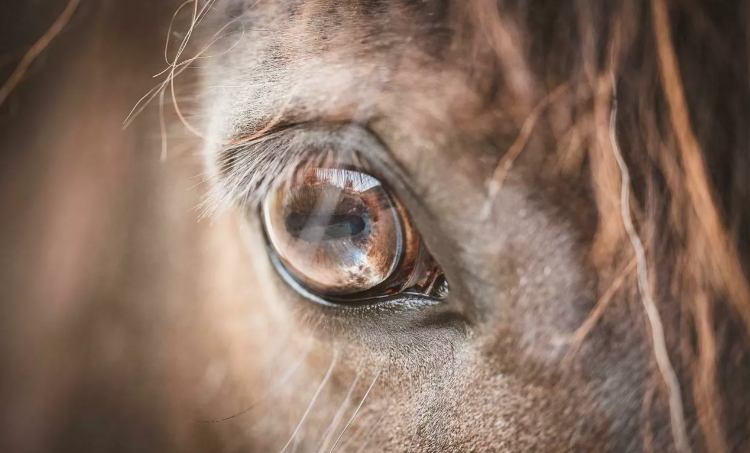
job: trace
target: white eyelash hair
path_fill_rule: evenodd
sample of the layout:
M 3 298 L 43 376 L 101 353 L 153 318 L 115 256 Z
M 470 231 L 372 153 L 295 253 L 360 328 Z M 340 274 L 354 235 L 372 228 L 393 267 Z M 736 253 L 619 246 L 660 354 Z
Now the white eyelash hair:
M 215 170 L 205 178 L 212 184 L 208 196 L 200 206 L 202 210 L 202 217 L 214 217 L 233 206 L 240 206 L 250 210 L 257 208 L 266 194 L 292 179 L 295 172 L 302 166 L 321 167 L 336 167 L 342 160 L 342 154 L 333 151 L 330 143 L 322 143 L 318 134 L 291 133 L 286 129 L 259 138 L 227 145 L 222 147 L 215 157 Z

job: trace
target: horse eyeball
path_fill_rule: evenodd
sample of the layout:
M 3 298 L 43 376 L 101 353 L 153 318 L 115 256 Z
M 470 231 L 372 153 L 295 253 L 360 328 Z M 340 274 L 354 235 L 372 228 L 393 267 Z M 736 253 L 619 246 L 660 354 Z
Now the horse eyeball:
M 264 226 L 269 243 L 287 272 L 305 287 L 318 295 L 339 298 L 359 296 L 363 298 L 396 294 L 410 288 L 420 291 L 432 286 L 442 273 L 421 244 L 421 239 L 403 209 L 388 192 L 378 179 L 368 174 L 347 169 L 325 168 L 306 168 L 296 172 L 292 179 L 269 193 L 264 200 L 262 213 Z

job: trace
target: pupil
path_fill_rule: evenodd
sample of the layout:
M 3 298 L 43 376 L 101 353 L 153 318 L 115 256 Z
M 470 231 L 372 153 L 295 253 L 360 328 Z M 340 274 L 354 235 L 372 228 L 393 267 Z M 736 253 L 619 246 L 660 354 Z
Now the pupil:
M 356 215 L 303 214 L 297 213 L 290 213 L 285 219 L 285 225 L 289 234 L 295 238 L 312 242 L 356 236 L 366 229 L 366 221 L 362 216 Z

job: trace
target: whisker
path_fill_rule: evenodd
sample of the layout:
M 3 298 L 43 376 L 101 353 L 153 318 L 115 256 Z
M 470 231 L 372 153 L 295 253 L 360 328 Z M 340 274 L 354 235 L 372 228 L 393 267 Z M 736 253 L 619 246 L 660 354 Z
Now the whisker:
M 381 415 L 372 427 L 366 437 L 363 443 L 357 451 L 356 453 L 363 452 L 366 447 L 385 416 L 387 411 L 383 408 Z
M 335 350 L 329 367 L 323 379 L 319 385 L 300 421 L 292 434 L 290 438 L 280 452 L 283 453 L 293 441 L 305 422 L 307 417 L 329 379 L 335 367 L 338 356 L 338 351 Z
M 211 0 L 198 11 L 198 0 L 193 0 L 194 6 L 193 15 L 190 26 L 175 55 L 174 59 L 170 62 L 168 57 L 169 37 L 165 46 L 165 58 L 167 62 L 166 68 L 152 77 L 156 78 L 168 74 L 164 80 L 138 100 L 127 116 L 123 123 L 123 129 L 127 129 L 132 122 L 153 100 L 157 95 L 161 96 L 161 92 L 171 86 L 173 104 L 175 104 L 175 110 L 179 118 L 189 131 L 202 138 L 195 128 L 188 123 L 177 105 L 174 90 L 174 79 L 191 66 L 197 59 L 205 59 L 224 54 L 230 51 L 242 40 L 246 31 L 244 25 L 239 39 L 227 50 L 217 55 L 206 56 L 202 55 L 221 39 L 237 32 L 232 32 L 219 35 L 229 26 L 238 20 L 232 20 L 219 29 L 214 35 L 212 40 L 199 52 L 194 57 L 179 61 L 186 49 L 189 41 L 197 27 L 207 15 L 215 0 Z M 175 14 L 175 18 L 179 11 L 191 1 L 182 4 Z M 170 35 L 172 28 L 172 23 L 170 23 Z
M 159 121 L 161 144 L 161 148 L 160 161 L 165 162 L 167 158 L 168 148 L 168 142 L 166 122 L 165 118 L 164 103 L 164 99 L 165 91 L 161 89 L 159 96 Z
M 368 389 L 359 404 L 357 408 L 332 447 L 329 451 L 329 453 L 333 452 L 344 435 L 356 417 L 369 394 L 380 376 L 381 372 L 379 371 L 374 378 Z
M 310 343 L 307 348 L 295 361 L 286 372 L 263 396 L 241 411 L 225 418 L 213 420 L 201 420 L 199 423 L 211 424 L 220 423 L 242 416 L 252 410 L 278 391 L 296 372 L 308 356 L 312 349 L 312 343 Z
M 323 436 L 323 441 L 314 449 L 317 451 L 325 451 L 325 448 L 330 441 L 334 431 L 334 429 L 338 424 L 345 411 L 351 396 L 358 383 L 361 374 L 358 372 L 344 399 L 341 404 L 331 423 Z
M 612 96 L 609 129 L 611 147 L 620 170 L 621 176 L 621 213 L 624 226 L 629 238 L 636 257 L 636 268 L 637 284 L 644 310 L 650 326 L 653 350 L 657 366 L 667 387 L 673 439 L 677 450 L 682 453 L 691 451 L 685 425 L 684 408 L 682 400 L 679 380 L 670 359 L 661 317 L 649 289 L 649 281 L 648 264 L 643 244 L 633 224 L 630 209 L 630 174 L 620 150 L 617 138 L 616 124 L 618 108 L 615 73 L 611 71 L 612 85 Z
M 165 80 L 151 89 L 138 100 L 128 114 L 123 122 L 123 130 L 127 129 L 132 122 L 152 101 L 159 93 L 159 92 L 164 90 L 169 80 Z
M 164 53 L 165 63 L 171 66 L 172 62 L 168 59 L 170 38 L 172 34 L 174 23 L 178 15 L 183 8 L 189 4 L 194 3 L 194 0 L 187 0 L 181 4 L 176 10 L 173 14 L 172 20 L 170 22 L 169 27 L 167 31 L 167 38 L 165 44 Z

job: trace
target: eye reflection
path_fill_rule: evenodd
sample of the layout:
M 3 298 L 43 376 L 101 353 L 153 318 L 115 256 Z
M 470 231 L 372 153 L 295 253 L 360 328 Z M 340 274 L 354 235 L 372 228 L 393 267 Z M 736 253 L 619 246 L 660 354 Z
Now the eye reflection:
M 322 229 L 322 233 L 320 234 L 321 240 L 335 239 L 355 236 L 363 232 L 366 226 L 366 221 L 364 217 L 358 214 L 348 215 L 308 215 L 292 212 L 286 216 L 285 225 L 288 233 L 296 238 L 310 241 L 309 237 L 318 237 L 318 234 L 309 234 L 317 229 Z
M 316 294 L 341 299 L 368 299 L 407 291 L 435 297 L 444 297 L 447 286 L 439 268 L 426 250 L 401 205 L 391 196 L 377 179 L 367 174 L 347 169 L 307 168 L 298 171 L 292 179 L 275 191 L 267 195 L 263 205 L 263 216 L 267 237 L 279 259 L 290 275 Z

